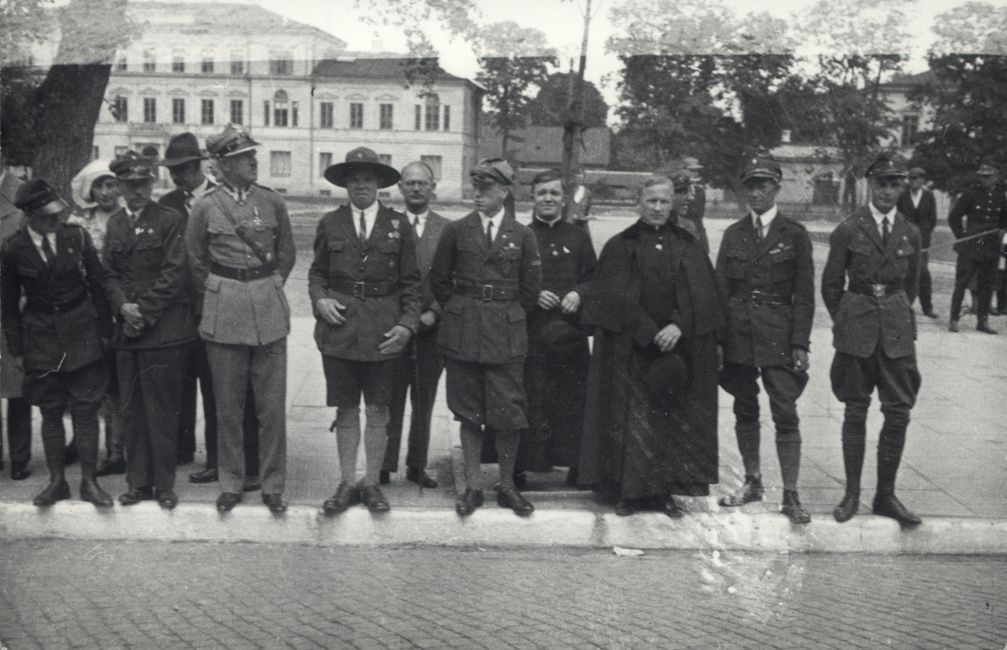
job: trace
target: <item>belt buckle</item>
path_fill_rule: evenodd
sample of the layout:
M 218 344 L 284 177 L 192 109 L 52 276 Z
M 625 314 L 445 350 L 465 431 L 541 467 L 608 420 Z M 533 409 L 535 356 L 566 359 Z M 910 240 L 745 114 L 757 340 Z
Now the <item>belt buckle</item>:
M 886 285 L 878 283 L 879 284 L 871 284 L 870 286 L 872 293 L 873 297 L 879 298 L 884 297 L 886 293 Z
M 481 286 L 482 292 L 481 297 L 483 301 L 492 301 L 493 295 L 494 286 L 490 284 L 485 284 Z
M 356 281 L 352 283 L 352 296 L 361 299 L 365 297 L 365 285 L 364 281 Z

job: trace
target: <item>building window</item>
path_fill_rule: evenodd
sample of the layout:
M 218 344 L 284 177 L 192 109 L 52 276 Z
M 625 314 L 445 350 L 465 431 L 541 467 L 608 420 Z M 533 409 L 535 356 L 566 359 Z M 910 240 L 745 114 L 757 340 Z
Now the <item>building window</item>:
M 172 98 L 172 122 L 175 124 L 185 124 L 185 98 Z
M 240 51 L 231 51 L 230 72 L 233 75 L 243 75 L 245 72 L 244 53 Z
M 122 156 L 130 149 L 125 146 L 115 146 L 114 150 L 114 154 L 117 159 Z
M 919 115 L 913 114 L 905 114 L 902 116 L 901 129 L 901 145 L 904 147 L 913 146 L 919 131 Z
M 385 130 L 389 130 L 393 129 L 393 110 L 394 108 L 393 104 L 383 103 L 380 106 L 380 115 L 379 128 Z
M 244 123 L 243 116 L 244 111 L 243 104 L 243 100 L 239 99 L 232 99 L 230 102 L 230 113 L 229 115 L 231 123 L 240 125 Z
M 331 102 L 321 102 L 320 107 L 320 128 L 334 128 L 334 104 Z
M 319 155 L 319 175 L 322 175 L 326 169 L 332 165 L 333 156 L 331 152 L 321 152 Z
M 145 97 L 143 100 L 143 121 L 146 123 L 154 123 L 157 121 L 156 106 L 156 98 Z
M 264 125 L 269 127 L 270 123 L 270 103 L 268 100 L 264 102 Z
M 272 177 L 287 177 L 291 176 L 291 153 L 288 151 L 270 151 L 270 172 Z
M 214 124 L 214 100 L 210 99 L 203 99 L 201 102 L 201 123 L 205 125 L 210 125 Z
M 433 172 L 435 182 L 439 182 L 442 177 L 442 156 L 422 155 L 420 158 L 422 162 L 428 165 Z
M 201 73 L 206 74 L 212 74 L 214 71 L 214 66 L 213 51 L 207 50 L 202 53 L 201 69 Z
M 288 52 L 278 52 L 271 55 L 270 64 L 270 74 L 280 76 L 288 76 L 293 74 L 293 60 L 292 55 Z
M 437 131 L 440 127 L 440 103 L 438 95 L 431 93 L 426 96 L 424 100 L 425 117 L 424 122 L 424 129 L 428 131 Z
M 388 166 L 392 166 L 392 154 L 378 154 L 378 158 L 379 162 Z
M 299 106 L 297 101 L 291 103 L 291 122 L 293 127 L 298 127 L 299 123 Z
M 450 131 L 450 121 L 451 115 L 450 106 L 445 105 L 443 108 L 443 131 Z
M 416 104 L 415 107 L 415 111 L 414 130 L 421 130 L 422 120 L 422 109 L 421 105 Z
M 181 50 L 177 50 L 173 52 L 172 65 L 172 73 L 185 73 L 185 65 L 184 54 Z
M 117 55 L 116 59 L 115 68 L 116 71 L 127 71 L 128 67 L 127 56 L 125 52 L 122 52 Z
M 350 128 L 359 129 L 363 129 L 363 103 L 354 102 L 350 104 Z
M 274 126 L 279 127 L 288 127 L 289 118 L 288 97 L 286 92 L 282 90 L 278 90 L 274 95 L 273 102 L 274 102 L 273 119 Z
M 156 72 L 156 59 L 154 50 L 148 49 L 143 51 L 143 72 Z
M 120 96 L 116 96 L 113 100 L 110 110 L 116 122 L 128 122 L 128 102 L 127 98 Z
M 99 158 L 100 156 L 100 150 L 98 146 L 93 144 L 92 149 L 92 153 L 91 160 L 95 160 Z

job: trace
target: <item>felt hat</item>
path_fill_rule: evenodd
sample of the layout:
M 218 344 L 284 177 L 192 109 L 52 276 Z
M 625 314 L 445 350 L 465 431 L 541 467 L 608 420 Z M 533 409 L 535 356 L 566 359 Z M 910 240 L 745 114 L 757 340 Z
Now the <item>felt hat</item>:
M 651 360 L 644 373 L 644 382 L 651 394 L 657 397 L 676 397 L 685 391 L 691 382 L 691 370 L 688 362 L 678 345 L 672 352 L 662 354 Z
M 160 161 L 160 165 L 170 168 L 184 164 L 196 160 L 205 160 L 207 157 L 200 149 L 197 137 L 192 132 L 184 132 L 170 137 L 163 159 Z
M 333 164 L 324 171 L 324 177 L 331 183 L 339 187 L 346 187 L 346 178 L 352 170 L 360 169 L 372 172 L 378 179 L 380 188 L 385 188 L 396 184 L 401 178 L 400 173 L 392 167 L 381 162 L 377 154 L 372 150 L 366 147 L 358 147 L 347 153 L 344 162 Z

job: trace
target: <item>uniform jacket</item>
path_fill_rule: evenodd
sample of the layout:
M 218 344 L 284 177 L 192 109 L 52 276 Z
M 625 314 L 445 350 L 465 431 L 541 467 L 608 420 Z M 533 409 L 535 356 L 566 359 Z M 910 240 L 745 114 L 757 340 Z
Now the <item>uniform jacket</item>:
M 119 319 L 113 342 L 115 348 L 126 349 L 156 348 L 184 343 L 195 338 L 195 325 L 190 302 L 191 297 L 185 246 L 183 241 L 184 216 L 155 202 L 148 202 L 137 216 L 135 223 L 131 224 L 127 211 L 123 209 L 110 216 L 104 252 L 106 266 L 110 273 L 110 301 L 114 313 L 119 314 L 123 304 L 136 302 L 147 325 L 139 336 L 126 336 L 124 319 Z
M 267 344 L 287 336 L 290 330 L 289 306 L 282 286 L 294 265 L 296 252 L 290 228 L 290 221 L 285 204 L 278 193 L 253 183 L 241 204 L 218 184 L 193 203 L 185 235 L 193 284 L 198 293 L 202 293 L 199 332 L 204 340 L 220 343 L 258 346 Z M 234 268 L 258 268 L 264 264 L 250 247 L 238 236 L 227 214 L 231 215 L 239 225 L 243 224 L 253 240 L 277 266 L 277 270 L 270 276 L 246 282 L 227 278 L 211 273 L 211 262 Z
M 963 192 L 955 202 L 948 216 L 948 222 L 956 238 L 960 238 L 997 228 L 1007 228 L 1007 197 L 1002 186 L 998 185 L 989 191 L 978 185 Z M 998 232 L 954 245 L 959 255 L 976 260 L 993 260 L 999 256 L 1001 236 Z
M 924 247 L 928 246 L 931 234 L 936 227 L 937 217 L 936 199 L 930 190 L 922 189 L 919 205 L 914 207 L 908 187 L 899 197 L 896 206 L 897 210 L 911 223 L 917 226 L 920 231 Z
M 833 320 L 833 343 L 836 350 L 863 358 L 871 356 L 880 344 L 885 355 L 890 358 L 899 358 L 915 354 L 916 325 L 911 305 L 917 294 L 921 240 L 919 230 L 897 212 L 887 247 L 882 247 L 882 237 L 869 209 L 865 205 L 835 228 L 830 238 L 830 249 L 823 275 L 821 291 L 824 302 Z M 892 294 L 879 297 L 857 293 L 850 290 L 852 284 L 879 284 L 903 288 Z
M 0 176 L 0 246 L 18 231 L 24 219 L 23 213 L 14 206 L 11 200 L 15 196 L 22 182 L 18 177 L 8 170 L 4 170 Z M 15 364 L 6 344 L 6 334 L 0 329 L 0 397 L 20 397 L 23 378 L 23 370 Z
M 725 359 L 734 363 L 760 367 L 790 365 L 792 347 L 809 349 L 814 307 L 814 273 L 811 242 L 805 227 L 797 221 L 778 213 L 770 224 L 762 242 L 759 242 L 750 213 L 727 228 L 722 239 L 716 266 L 727 302 L 728 324 L 724 347 Z M 781 301 L 753 299 L 753 290 L 785 299 Z
M 526 312 L 534 308 L 541 286 L 541 262 L 535 238 L 531 230 L 509 215 L 505 216 L 491 248 L 487 247 L 479 213 L 474 211 L 462 219 L 447 223 L 436 250 L 430 274 L 432 291 L 444 310 L 438 338 L 439 347 L 446 357 L 466 361 L 490 364 L 504 364 L 522 359 L 527 352 Z M 459 287 L 481 287 L 485 285 L 515 289 L 518 297 L 513 300 L 488 300 L 460 295 Z
M 0 254 L 0 313 L 10 353 L 16 356 L 24 355 L 24 369 L 30 372 L 72 371 L 100 359 L 103 355 L 101 340 L 112 335 L 111 314 L 106 296 L 108 278 L 89 236 L 80 226 L 64 224 L 57 231 L 56 260 L 52 269 L 47 265 L 32 241 L 26 227 L 22 228 L 5 243 Z M 62 311 L 59 306 L 71 305 L 84 295 L 84 300 L 78 305 Z M 28 299 L 22 312 L 19 303 L 22 294 Z M 57 313 L 48 313 L 55 306 Z
M 422 279 L 422 294 L 420 311 L 432 310 L 440 314 L 440 306 L 435 299 L 431 288 L 429 274 L 438 242 L 449 220 L 432 210 L 429 209 L 422 236 L 416 239 L 416 251 L 417 263 Z
M 309 272 L 309 292 L 313 306 L 320 298 L 334 298 L 348 308 L 343 313 L 347 320 L 343 325 L 333 326 L 316 316 L 315 341 L 324 355 L 359 361 L 383 361 L 393 357 L 379 353 L 378 345 L 385 340 L 384 333 L 396 325 L 401 325 L 416 334 L 420 309 L 421 279 L 416 259 L 416 242 L 414 233 L 405 216 L 384 206 L 380 206 L 367 242 L 361 242 L 356 230 L 351 209 L 345 205 L 324 215 L 319 222 L 314 243 L 314 259 Z M 355 297 L 350 289 L 339 287 L 340 282 L 361 282 L 368 283 L 389 283 L 394 289 L 386 295 Z

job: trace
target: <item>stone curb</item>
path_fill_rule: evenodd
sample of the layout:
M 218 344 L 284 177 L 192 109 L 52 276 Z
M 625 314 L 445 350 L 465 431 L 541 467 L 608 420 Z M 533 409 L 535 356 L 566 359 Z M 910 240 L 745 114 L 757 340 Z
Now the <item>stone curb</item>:
M 916 530 L 901 530 L 894 521 L 864 514 L 842 525 L 820 516 L 807 527 L 793 527 L 780 514 L 697 513 L 675 521 L 655 512 L 626 517 L 583 510 L 540 508 L 525 520 L 490 505 L 462 521 L 452 510 L 400 507 L 388 514 L 375 516 L 358 507 L 334 518 L 325 517 L 317 507 L 292 505 L 284 516 L 274 518 L 262 504 L 240 505 L 228 515 L 219 515 L 211 504 L 182 504 L 168 513 L 152 502 L 98 512 L 89 503 L 65 502 L 43 511 L 29 504 L 0 504 L 0 540 L 57 538 L 82 540 L 235 542 L 338 546 L 564 547 L 607 548 L 618 546 L 651 550 L 721 550 L 758 552 L 1007 555 L 1007 520 L 964 518 L 929 518 Z

